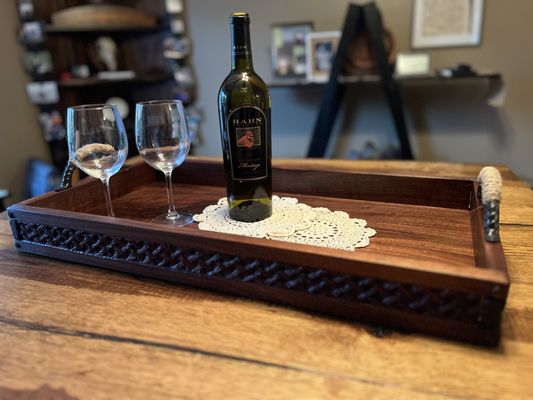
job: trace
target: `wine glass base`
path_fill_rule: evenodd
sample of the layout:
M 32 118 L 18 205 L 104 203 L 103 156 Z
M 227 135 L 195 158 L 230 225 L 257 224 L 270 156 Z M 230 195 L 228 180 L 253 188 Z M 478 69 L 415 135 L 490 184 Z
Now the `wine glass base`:
M 193 222 L 193 218 L 191 214 L 185 213 L 180 213 L 175 215 L 171 217 L 166 213 L 156 217 L 152 219 L 152 222 L 171 226 L 175 226 L 177 227 L 187 225 Z

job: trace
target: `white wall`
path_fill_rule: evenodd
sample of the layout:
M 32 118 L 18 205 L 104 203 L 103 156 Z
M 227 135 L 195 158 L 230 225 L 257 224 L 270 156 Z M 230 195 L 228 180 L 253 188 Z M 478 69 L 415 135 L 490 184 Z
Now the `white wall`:
M 503 73 L 508 93 L 506 105 L 498 110 L 488 106 L 486 100 L 489 91 L 488 82 L 433 84 L 410 84 L 403 87 L 402 91 L 411 133 L 411 140 L 417 159 L 489 163 L 505 163 L 523 177 L 533 178 L 533 131 L 533 51 L 527 49 L 533 41 L 533 32 L 530 28 L 533 3 L 527 0 L 500 1 L 486 0 L 485 4 L 483 37 L 481 46 L 431 51 L 433 68 L 442 68 L 466 61 L 478 69 L 490 68 Z M 308 0 L 304 1 L 288 0 L 190 0 L 187 5 L 189 30 L 194 46 L 193 62 L 199 83 L 199 104 L 206 114 L 203 132 L 204 142 L 197 150 L 198 155 L 220 155 L 220 146 L 216 98 L 220 83 L 229 71 L 230 57 L 228 16 L 235 11 L 248 11 L 251 15 L 252 44 L 256 70 L 267 81 L 271 79 L 270 50 L 270 24 L 284 22 L 314 21 L 316 31 L 340 30 L 349 1 L 345 0 Z M 395 141 L 394 127 L 388 113 L 380 85 L 352 85 L 345 101 L 345 109 L 339 115 L 336 129 L 337 139 L 329 151 L 334 157 L 344 157 L 370 137 L 382 146 Z M 320 100 L 322 87 L 271 88 L 273 128 L 273 157 L 303 157 L 306 153 Z M 393 31 L 398 51 L 409 51 L 412 0 L 382 0 L 378 2 L 387 27 Z

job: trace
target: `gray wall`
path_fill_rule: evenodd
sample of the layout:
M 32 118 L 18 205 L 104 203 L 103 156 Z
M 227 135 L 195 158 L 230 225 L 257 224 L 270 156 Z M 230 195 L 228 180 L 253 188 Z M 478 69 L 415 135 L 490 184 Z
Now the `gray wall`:
M 28 102 L 25 92 L 25 84 L 31 79 L 24 73 L 21 62 L 21 57 L 24 52 L 23 47 L 18 44 L 16 34 L 18 26 L 18 16 L 16 10 L 16 1 L 0 1 L 0 50 L 2 58 L 0 64 L 0 188 L 10 190 L 14 196 L 9 201 L 19 200 L 22 193 L 27 158 L 39 158 L 48 161 L 48 153 L 38 125 L 37 116 L 37 109 Z
M 532 71 L 533 51 L 524 51 L 533 41 L 533 32 L 530 28 L 530 17 L 533 13 L 533 2 L 526 0 L 501 1 L 487 0 L 485 4 L 482 46 L 431 51 L 432 67 L 437 68 L 452 66 L 459 62 L 468 62 L 478 69 L 489 68 L 503 73 L 508 94 L 505 106 L 501 108 L 489 107 L 486 102 L 490 89 L 487 82 L 431 84 L 408 84 L 402 88 L 411 134 L 411 141 L 418 159 L 462 162 L 505 163 L 523 177 L 533 177 L 533 132 L 533 76 Z M 194 46 L 193 61 L 199 84 L 199 104 L 206 114 L 203 132 L 204 143 L 196 150 L 201 155 L 220 155 L 220 147 L 216 99 L 219 86 L 229 70 L 229 33 L 228 16 L 235 11 L 248 11 L 252 18 L 252 43 L 256 70 L 267 81 L 272 80 L 269 49 L 271 24 L 283 22 L 314 21 L 316 31 L 340 30 L 349 1 L 334 0 L 326 2 L 322 0 L 270 0 L 190 0 L 187 5 L 189 30 Z M 332 157 L 345 157 L 371 137 L 380 147 L 395 142 L 394 128 L 385 105 L 381 88 L 376 85 L 351 85 L 335 130 L 336 138 L 329 151 Z M 306 153 L 320 100 L 322 87 L 271 88 L 273 128 L 273 157 L 303 157 Z M 410 46 L 410 33 L 412 6 L 412 0 L 382 0 L 378 3 L 387 26 L 394 32 L 397 50 L 408 51 Z

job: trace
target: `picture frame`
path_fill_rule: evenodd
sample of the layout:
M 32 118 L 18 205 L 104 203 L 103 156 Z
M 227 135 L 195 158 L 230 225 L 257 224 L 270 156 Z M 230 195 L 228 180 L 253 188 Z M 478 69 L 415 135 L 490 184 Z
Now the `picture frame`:
M 32 21 L 28 22 L 23 22 L 19 28 L 18 35 L 20 42 L 26 45 L 37 45 L 43 43 L 45 38 L 44 28 L 44 24 L 39 21 Z
M 306 66 L 306 77 L 308 81 L 319 82 L 323 82 L 328 81 L 334 57 L 341 37 L 341 32 L 337 31 L 329 31 L 327 32 L 314 32 L 307 35 L 306 42 L 307 63 Z
M 275 24 L 271 26 L 271 45 L 272 67 L 274 76 L 281 78 L 306 77 L 306 37 L 313 29 L 313 22 L 299 22 L 297 23 Z
M 32 76 L 42 76 L 53 72 L 53 64 L 51 54 L 48 50 L 42 50 L 40 51 L 30 51 L 24 54 L 22 58 L 22 61 L 25 71 Z
M 31 82 L 26 85 L 26 91 L 29 99 L 32 104 L 37 105 L 46 105 L 55 104 L 59 102 L 59 92 L 57 83 L 54 81 L 44 81 L 42 82 Z
M 44 139 L 48 142 L 55 141 L 63 140 L 66 136 L 66 131 L 65 127 L 61 113 L 57 110 L 50 111 L 44 111 L 39 114 L 38 119 L 42 129 Z
M 19 17 L 21 21 L 26 21 L 30 20 L 34 18 L 34 7 L 33 0 L 17 0 L 17 9 Z
M 414 49 L 448 47 L 478 46 L 481 42 L 484 0 L 457 0 L 453 1 L 445 0 L 413 0 L 413 16 L 411 46 Z

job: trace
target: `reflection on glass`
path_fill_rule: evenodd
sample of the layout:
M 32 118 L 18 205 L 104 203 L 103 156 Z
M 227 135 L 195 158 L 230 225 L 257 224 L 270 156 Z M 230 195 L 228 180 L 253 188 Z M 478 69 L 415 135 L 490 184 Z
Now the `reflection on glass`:
M 163 172 L 165 177 L 168 201 L 168 212 L 153 219 L 157 222 L 178 226 L 186 225 L 192 222 L 192 215 L 185 213 L 177 212 L 174 202 L 171 176 L 174 169 L 183 163 L 189 151 L 191 139 L 184 113 L 183 104 L 179 101 L 153 101 L 136 104 L 136 123 L 135 128 L 137 148 L 144 161 L 154 168 Z

